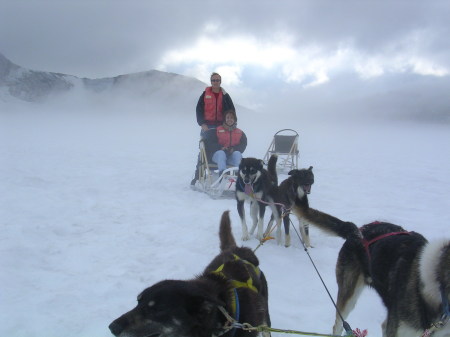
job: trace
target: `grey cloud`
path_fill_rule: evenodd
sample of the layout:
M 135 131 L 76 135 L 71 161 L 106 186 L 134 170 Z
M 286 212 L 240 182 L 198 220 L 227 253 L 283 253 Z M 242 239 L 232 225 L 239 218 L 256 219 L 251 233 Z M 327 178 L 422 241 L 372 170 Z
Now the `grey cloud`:
M 450 3 L 446 1 L 394 1 L 390 0 L 374 1 L 329 1 L 319 0 L 309 1 L 287 0 L 275 2 L 271 0 L 253 1 L 229 1 L 219 4 L 209 1 L 175 1 L 171 0 L 145 1 L 37 1 L 15 1 L 3 0 L 0 4 L 0 51 L 19 64 L 40 70 L 63 72 L 85 77 L 109 76 L 136 71 L 148 70 L 155 67 L 166 50 L 174 48 L 185 48 L 194 43 L 207 22 L 220 22 L 221 30 L 215 33 L 217 37 L 229 36 L 246 33 L 262 40 L 279 30 L 294 34 L 298 47 L 310 43 L 315 43 L 331 49 L 343 41 L 350 40 L 358 48 L 369 53 L 377 53 L 392 42 L 406 37 L 414 30 L 426 30 L 430 32 L 430 40 L 423 47 L 431 56 L 443 62 L 450 59 L 447 40 L 449 29 L 448 18 L 450 10 Z

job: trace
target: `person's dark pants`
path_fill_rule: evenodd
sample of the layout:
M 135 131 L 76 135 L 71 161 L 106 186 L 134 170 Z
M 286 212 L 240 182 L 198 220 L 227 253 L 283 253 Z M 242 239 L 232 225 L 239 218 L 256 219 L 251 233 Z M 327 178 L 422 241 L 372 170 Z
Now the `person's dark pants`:
M 199 178 L 199 168 L 201 161 L 200 157 L 200 153 L 199 153 L 195 171 L 194 176 L 194 177 L 191 181 L 191 185 L 195 185 L 195 183 Z M 205 138 L 205 134 L 210 130 L 212 129 L 216 129 L 218 127 L 215 125 L 208 125 L 208 127 L 209 129 L 205 131 L 202 129 L 201 128 L 200 136 L 201 138 Z

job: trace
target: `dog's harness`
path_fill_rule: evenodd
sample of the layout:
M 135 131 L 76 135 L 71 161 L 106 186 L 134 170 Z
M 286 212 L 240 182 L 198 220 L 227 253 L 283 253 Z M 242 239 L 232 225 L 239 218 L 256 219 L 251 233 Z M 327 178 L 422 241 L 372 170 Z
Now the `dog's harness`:
M 369 248 L 371 244 L 375 243 L 375 242 L 380 240 L 384 238 L 396 235 L 409 235 L 412 233 L 408 232 L 390 232 L 392 233 L 387 233 L 374 238 L 375 239 L 368 240 L 364 238 L 362 240 L 364 246 L 367 254 L 370 260 L 371 257 Z
M 401 231 L 403 232 L 392 232 L 383 234 L 376 237 L 370 240 L 368 240 L 364 238 L 362 238 L 362 242 L 363 244 L 370 263 L 371 259 L 370 249 L 369 249 L 372 244 L 384 238 L 396 235 L 409 235 L 412 233 L 405 231 Z M 380 222 L 376 221 L 369 224 L 370 225 L 379 223 Z M 361 232 L 362 228 L 361 226 L 360 230 Z
M 245 282 L 234 280 L 230 280 L 230 281 L 234 288 L 247 288 L 255 292 L 258 292 L 258 290 L 253 284 L 253 280 L 250 275 L 248 280 Z M 258 277 L 259 277 L 261 272 L 259 268 L 259 267 L 254 266 L 253 264 L 246 260 L 242 259 L 237 255 L 233 253 L 234 260 L 232 261 L 239 261 L 243 262 L 246 269 L 251 268 Z M 220 266 L 214 271 L 211 273 L 220 275 L 223 277 L 228 279 L 228 277 L 223 273 L 223 269 L 225 265 L 225 263 Z
M 225 263 L 219 266 L 216 270 L 211 272 L 213 274 L 219 275 L 225 279 L 229 280 L 233 287 L 231 291 L 232 295 L 231 309 L 233 318 L 237 322 L 239 322 L 240 316 L 240 306 L 237 288 L 246 288 L 258 293 L 258 289 L 254 286 L 253 281 L 249 268 L 260 278 L 261 273 L 260 269 L 248 261 L 240 258 L 237 254 L 233 254 L 234 261 L 240 261 L 243 263 L 249 274 L 249 278 L 244 282 L 232 279 L 230 281 L 227 276 L 223 271 Z M 220 336 L 226 333 L 232 329 L 231 337 L 233 337 L 237 328 L 226 324 L 220 334 L 214 335 L 214 337 Z M 228 319 L 229 314 L 222 307 L 218 307 Z
M 280 206 L 282 210 L 282 214 L 287 214 L 290 210 L 290 208 L 286 208 L 286 207 L 284 204 L 280 203 L 272 202 L 274 203 L 267 202 L 261 199 L 255 197 L 254 194 L 253 185 L 250 183 L 244 183 L 244 186 L 242 186 L 242 182 L 241 181 L 240 185 L 242 189 L 243 189 L 245 194 L 253 198 L 257 201 L 267 205 L 271 205 L 272 204 Z

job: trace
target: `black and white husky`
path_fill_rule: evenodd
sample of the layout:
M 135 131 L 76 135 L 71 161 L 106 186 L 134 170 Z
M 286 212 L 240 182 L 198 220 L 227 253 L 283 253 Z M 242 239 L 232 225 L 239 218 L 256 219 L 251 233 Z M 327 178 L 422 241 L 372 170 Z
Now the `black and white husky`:
M 267 170 L 263 168 L 264 163 L 262 160 L 254 158 L 243 158 L 240 163 L 236 185 L 236 192 L 237 208 L 242 224 L 242 240 L 249 240 L 249 234 L 246 222 L 244 205 L 245 201 L 250 201 L 250 213 L 253 220 L 253 225 L 250 232 L 251 236 L 258 226 L 257 237 L 260 241 L 263 237 L 263 225 L 265 210 L 266 206 L 270 206 L 279 229 L 281 220 L 279 207 L 275 203 L 275 196 L 277 192 L 278 179 L 277 178 L 276 168 L 277 156 L 275 155 L 270 157 Z
M 276 200 L 282 207 L 282 211 L 286 212 L 282 216 L 285 233 L 285 246 L 289 247 L 291 243 L 290 232 L 290 219 L 289 212 L 294 205 L 296 198 L 301 198 L 311 192 L 311 187 L 314 182 L 314 175 L 312 171 L 313 167 L 311 166 L 307 169 L 296 169 L 292 170 L 288 173 L 289 177 L 279 184 L 277 191 L 277 196 Z M 302 240 L 305 247 L 311 247 L 309 233 L 309 223 L 302 218 L 299 218 L 299 228 Z M 274 218 L 272 216 L 266 230 L 266 235 L 271 228 Z
M 421 235 L 415 232 L 409 232 L 397 225 L 384 222 L 375 222 L 358 228 L 354 223 L 341 221 L 337 218 L 309 207 L 306 194 L 303 198 L 297 198 L 293 210 L 296 215 L 325 231 L 346 239 L 340 251 L 336 267 L 336 274 L 338 286 L 337 307 L 345 320 L 353 308 L 364 286 L 368 285 L 376 290 L 387 309 L 387 317 L 382 326 L 383 337 L 420 337 L 436 322 L 447 322 L 434 333 L 433 337 L 450 336 L 450 321 L 448 323 L 450 292 L 450 239 L 430 243 Z M 333 332 L 335 336 L 343 331 L 341 317 L 337 312 Z

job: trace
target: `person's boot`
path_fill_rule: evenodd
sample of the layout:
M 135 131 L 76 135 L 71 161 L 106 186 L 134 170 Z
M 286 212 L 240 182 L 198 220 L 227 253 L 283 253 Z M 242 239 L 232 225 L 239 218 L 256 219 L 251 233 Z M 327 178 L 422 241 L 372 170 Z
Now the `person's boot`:
M 193 186 L 194 186 L 197 180 L 199 179 L 198 168 L 195 170 L 194 177 L 191 181 L 190 185 Z

